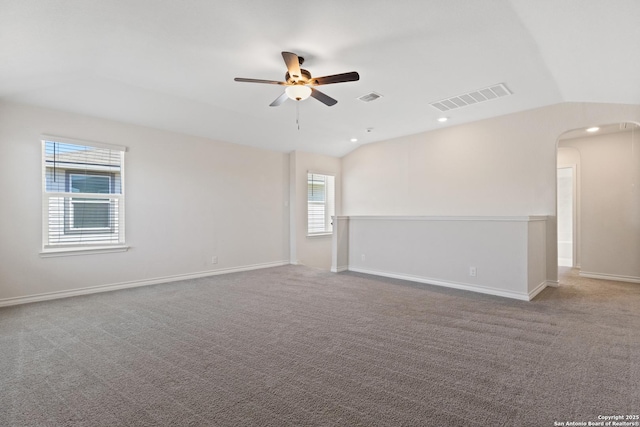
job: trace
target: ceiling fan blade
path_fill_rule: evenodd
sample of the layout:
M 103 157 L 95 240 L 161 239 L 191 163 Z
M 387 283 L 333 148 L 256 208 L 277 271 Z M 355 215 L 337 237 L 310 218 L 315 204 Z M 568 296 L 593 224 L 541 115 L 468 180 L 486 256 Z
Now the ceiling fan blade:
M 310 96 L 318 100 L 328 106 L 332 106 L 336 104 L 338 101 L 319 91 L 315 89 L 311 88 L 312 91 Z
M 350 72 L 332 75 L 314 78 L 311 79 L 310 84 L 317 85 L 321 85 L 337 83 L 345 82 L 358 81 L 359 79 L 359 73 L 355 72 Z
M 282 95 L 281 95 L 270 104 L 271 107 L 279 106 L 280 105 L 285 101 L 286 101 L 288 97 L 286 92 L 283 92 Z
M 282 55 L 287 67 L 290 76 L 294 81 L 298 81 L 301 77 L 300 64 L 298 55 L 290 52 L 282 52 Z
M 284 85 L 287 83 L 285 82 L 276 81 L 270 80 L 253 79 L 245 78 L 234 78 L 234 81 L 241 82 L 259 83 L 270 84 Z

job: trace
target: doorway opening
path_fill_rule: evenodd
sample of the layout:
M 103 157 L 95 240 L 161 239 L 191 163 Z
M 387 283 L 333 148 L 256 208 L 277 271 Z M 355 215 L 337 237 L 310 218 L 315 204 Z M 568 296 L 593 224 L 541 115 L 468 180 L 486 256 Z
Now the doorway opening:
M 560 136 L 557 147 L 557 263 L 561 274 L 573 269 L 579 269 L 575 274 L 584 277 L 640 283 L 640 234 L 639 230 L 640 206 L 640 127 L 634 123 L 618 123 L 570 131 Z
M 575 204 L 575 174 L 576 165 L 563 166 L 559 165 L 557 171 L 557 217 L 558 259 L 558 267 L 575 267 Z

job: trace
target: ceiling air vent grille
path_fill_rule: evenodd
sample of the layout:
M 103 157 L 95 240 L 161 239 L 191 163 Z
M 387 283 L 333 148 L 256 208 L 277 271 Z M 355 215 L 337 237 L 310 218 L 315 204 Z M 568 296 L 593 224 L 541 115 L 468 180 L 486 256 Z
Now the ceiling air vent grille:
M 512 95 L 512 92 L 502 83 L 492 86 L 463 94 L 431 103 L 430 105 L 443 112 L 490 100 Z
M 371 102 L 376 100 L 382 97 L 380 94 L 373 92 L 370 93 L 366 94 L 357 98 L 358 99 L 364 102 Z

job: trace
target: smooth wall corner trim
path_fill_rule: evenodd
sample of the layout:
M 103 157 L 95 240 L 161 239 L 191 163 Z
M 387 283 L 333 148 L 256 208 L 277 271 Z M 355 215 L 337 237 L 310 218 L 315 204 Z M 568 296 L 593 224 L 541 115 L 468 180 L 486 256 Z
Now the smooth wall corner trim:
M 111 284 L 102 285 L 63 291 L 44 293 L 20 297 L 0 299 L 0 307 L 10 306 L 50 300 L 91 294 L 158 284 L 225 274 L 289 265 L 290 261 L 279 261 L 212 270 L 154 278 Z
M 530 301 L 530 296 L 526 293 L 521 293 L 481 286 L 460 283 L 440 280 L 425 277 L 374 270 L 350 267 L 347 270 L 355 272 L 385 277 L 416 282 L 432 285 L 468 291 L 502 297 L 526 301 Z
M 535 288 L 531 291 L 529 293 L 529 302 L 533 299 L 548 286 L 548 280 L 547 282 L 546 280 L 541 283 Z
M 546 286 L 551 287 L 559 287 L 559 281 L 557 280 L 546 280 Z
M 632 283 L 640 283 L 640 277 L 632 276 L 614 275 L 605 273 L 601 273 L 587 272 L 580 271 L 579 274 L 580 277 L 599 279 L 615 281 L 627 282 Z

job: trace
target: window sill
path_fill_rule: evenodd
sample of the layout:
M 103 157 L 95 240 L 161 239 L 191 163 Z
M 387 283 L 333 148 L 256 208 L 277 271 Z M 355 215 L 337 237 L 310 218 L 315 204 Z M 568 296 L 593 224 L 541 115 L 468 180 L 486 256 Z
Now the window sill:
M 331 232 L 327 232 L 325 233 L 321 233 L 307 234 L 308 239 L 309 238 L 322 237 L 332 236 L 334 234 Z
M 106 253 L 121 252 L 127 251 L 130 247 L 125 245 L 119 245 L 117 246 L 101 246 L 83 247 L 51 248 L 43 249 L 40 253 L 41 258 L 57 257 L 81 255 L 100 254 Z

